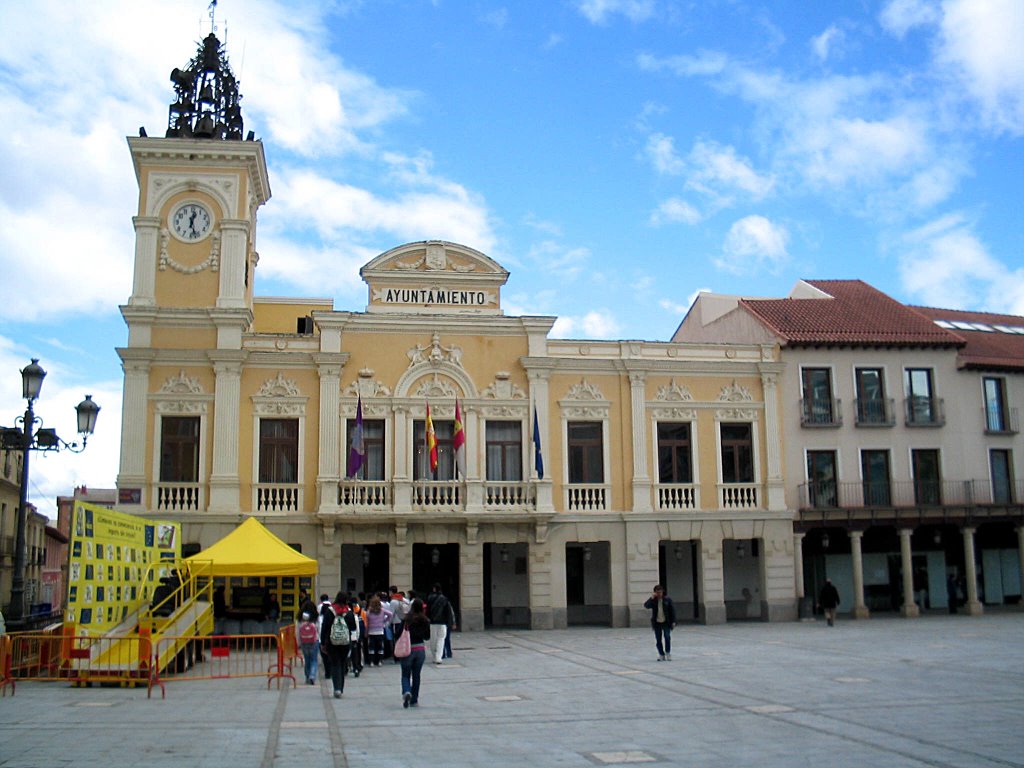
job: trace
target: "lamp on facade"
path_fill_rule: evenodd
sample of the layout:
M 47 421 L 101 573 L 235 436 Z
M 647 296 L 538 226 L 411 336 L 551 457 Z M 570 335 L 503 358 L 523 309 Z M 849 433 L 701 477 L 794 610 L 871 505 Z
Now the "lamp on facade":
M 677 543 L 674 548 L 674 556 L 676 560 L 681 560 L 683 557 L 683 553 L 681 545 Z
M 934 533 L 933 540 L 935 545 L 939 545 L 942 543 L 942 539 L 941 530 L 937 528 Z
M 736 551 L 737 557 L 741 559 L 745 557 L 746 553 L 746 547 L 744 541 L 737 541 Z
M 507 563 L 509 559 L 509 555 L 507 547 L 504 545 L 502 545 L 500 551 L 500 558 L 502 563 Z
M 827 532 L 823 532 L 821 536 L 821 545 L 823 550 L 827 550 L 829 545 L 829 536 Z
M 28 505 L 29 469 L 29 455 L 32 450 L 47 451 L 69 450 L 73 452 L 81 452 L 85 448 L 88 436 L 93 433 L 100 408 L 88 395 L 76 407 L 78 432 L 82 435 L 82 444 L 64 442 L 57 434 L 55 430 L 42 428 L 42 419 L 35 417 L 33 403 L 39 396 L 46 372 L 38 363 L 38 359 L 33 358 L 28 366 L 21 370 L 23 386 L 23 396 L 27 403 L 25 414 L 16 420 L 17 427 L 4 429 L 0 433 L 3 450 L 21 450 L 22 456 L 20 494 L 16 525 L 14 570 L 10 596 L 9 617 L 11 624 L 20 624 L 24 616 L 24 589 L 26 558 L 26 526 Z
M 591 546 L 583 546 L 583 557 L 584 561 L 590 561 L 592 556 Z
M 371 559 L 371 555 L 369 547 L 364 546 L 362 550 L 362 561 L 364 566 L 368 566 Z
M 437 547 L 433 547 L 431 551 L 430 557 L 432 565 L 438 565 L 440 560 L 440 551 Z

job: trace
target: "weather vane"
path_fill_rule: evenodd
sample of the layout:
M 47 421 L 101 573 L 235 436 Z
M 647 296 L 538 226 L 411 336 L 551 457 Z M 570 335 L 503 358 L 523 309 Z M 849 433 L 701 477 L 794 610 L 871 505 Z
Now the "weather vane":
M 217 30 L 215 19 L 215 15 L 217 3 L 217 0 L 211 0 L 208 8 L 211 27 L 211 32 L 216 34 Z

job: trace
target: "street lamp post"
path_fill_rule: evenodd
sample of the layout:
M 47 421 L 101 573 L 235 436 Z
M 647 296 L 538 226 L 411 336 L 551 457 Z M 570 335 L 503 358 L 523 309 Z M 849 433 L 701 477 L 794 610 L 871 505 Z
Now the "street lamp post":
M 10 450 L 19 449 L 22 454 L 20 496 L 16 525 L 14 570 L 10 598 L 10 624 L 19 625 L 24 619 L 24 591 L 26 556 L 26 531 L 28 504 L 29 470 L 29 457 L 32 450 L 57 451 L 64 449 L 79 453 L 85 448 L 87 437 L 93 432 L 100 407 L 88 396 L 76 407 L 78 431 L 82 436 L 82 444 L 64 442 L 53 429 L 41 428 L 42 420 L 36 417 L 33 408 L 34 401 L 38 398 L 46 373 L 38 363 L 38 359 L 33 358 L 28 366 L 21 371 L 23 384 L 23 397 L 28 401 L 25 413 L 21 420 L 21 429 L 3 429 L 3 447 Z

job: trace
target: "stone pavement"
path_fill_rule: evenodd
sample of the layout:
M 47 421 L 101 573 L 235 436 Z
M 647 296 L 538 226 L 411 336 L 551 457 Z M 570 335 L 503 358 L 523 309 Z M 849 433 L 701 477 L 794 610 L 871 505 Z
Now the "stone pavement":
M 398 667 L 388 662 L 347 681 L 344 697 L 335 701 L 327 684 L 275 690 L 259 679 L 169 682 L 166 699 L 147 699 L 145 689 L 75 688 L 56 683 L 25 682 L 0 701 L 0 766 L 162 766 L 265 768 L 339 766 L 518 766 L 526 767 L 640 764 L 723 767 L 822 766 L 893 768 L 916 766 L 1024 766 L 1024 612 L 978 617 L 875 618 L 859 622 L 840 619 L 832 630 L 822 622 L 677 627 L 672 662 L 658 663 L 650 629 L 581 628 L 551 631 L 501 631 L 455 635 L 455 657 L 440 667 L 425 665 L 420 708 L 402 709 Z

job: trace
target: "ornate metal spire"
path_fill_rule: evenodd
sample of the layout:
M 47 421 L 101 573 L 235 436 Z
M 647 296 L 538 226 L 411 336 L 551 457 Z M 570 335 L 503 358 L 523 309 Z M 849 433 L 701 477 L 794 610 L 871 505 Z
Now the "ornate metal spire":
M 174 68 L 169 76 L 175 87 L 176 102 L 170 105 L 167 137 L 237 140 L 243 139 L 243 123 L 239 101 L 238 84 L 229 66 L 222 45 L 212 31 L 200 44 L 197 54 L 184 69 Z

